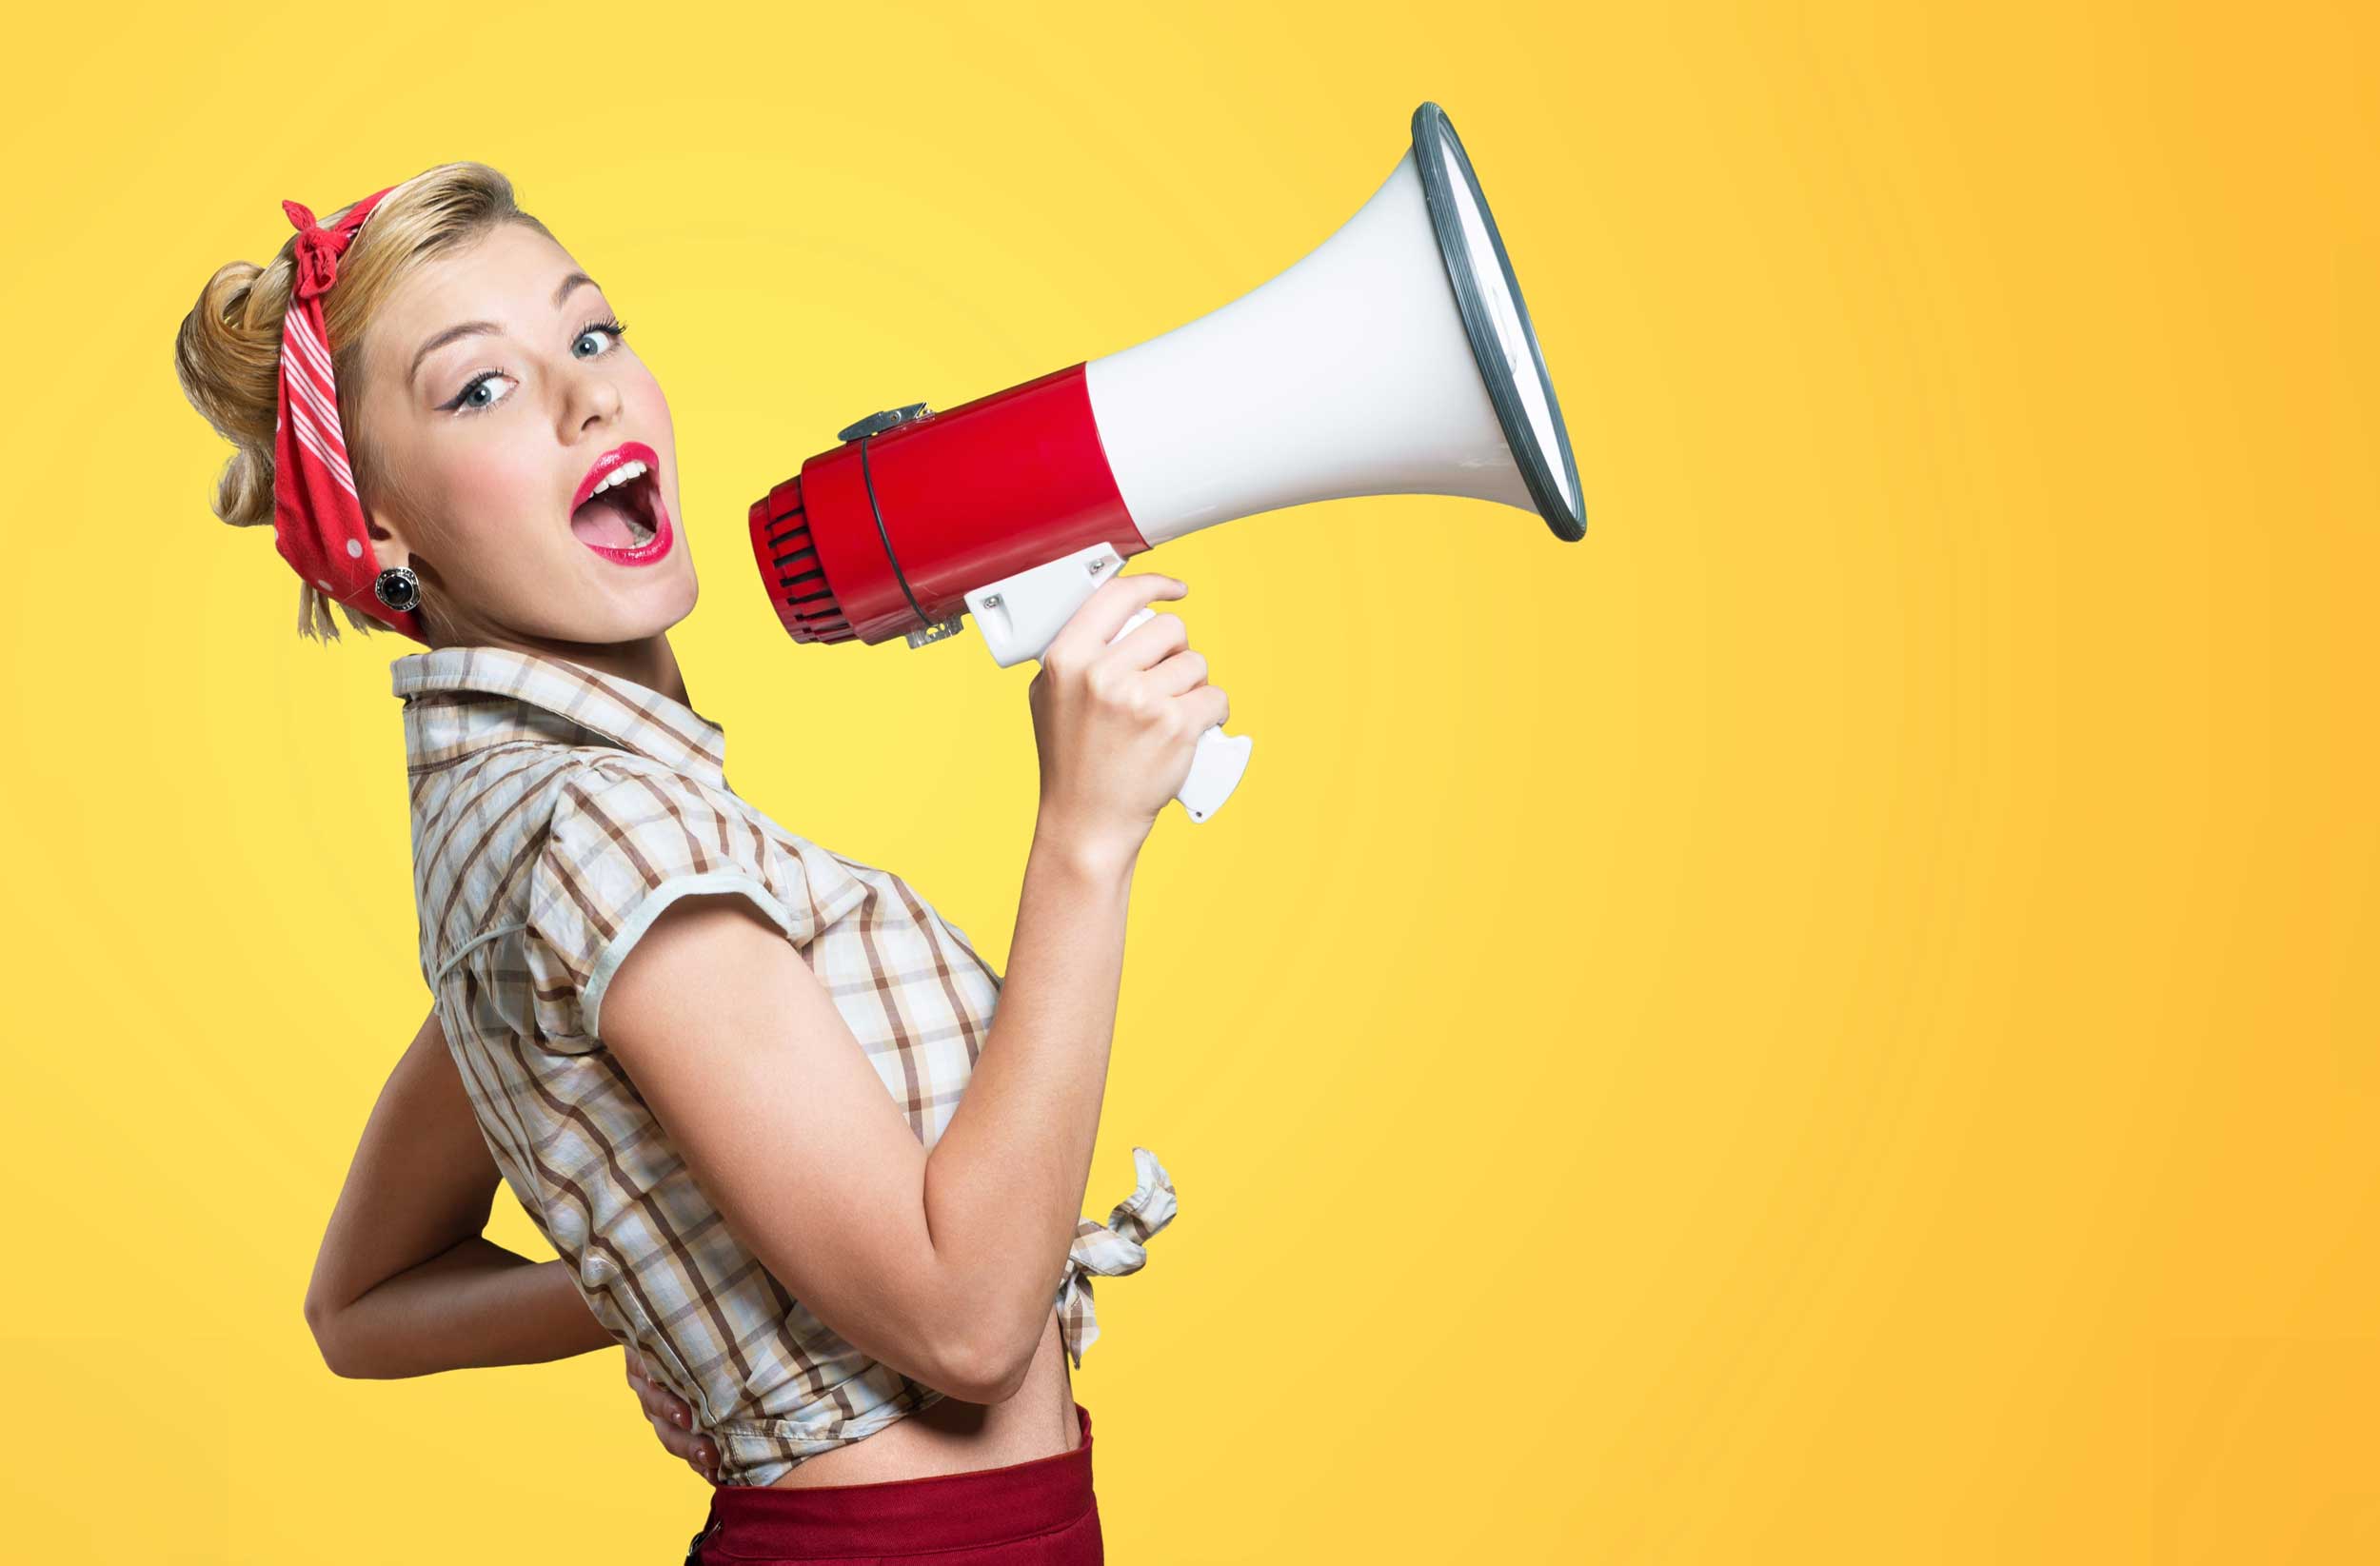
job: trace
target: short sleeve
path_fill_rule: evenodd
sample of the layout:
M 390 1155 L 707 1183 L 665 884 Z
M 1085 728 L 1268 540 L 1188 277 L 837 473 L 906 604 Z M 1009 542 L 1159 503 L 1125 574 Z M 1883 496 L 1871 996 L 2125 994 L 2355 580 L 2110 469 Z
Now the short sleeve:
M 817 933 L 818 910 L 803 859 L 773 847 L 771 837 L 729 798 L 666 769 L 616 771 L 616 763 L 566 776 L 559 788 L 546 834 L 528 869 L 524 954 L 532 990 L 530 1007 L 545 1049 L 584 1054 L 600 1045 L 600 1007 L 612 978 L 640 937 L 676 901 L 690 894 L 740 892 L 801 948 Z

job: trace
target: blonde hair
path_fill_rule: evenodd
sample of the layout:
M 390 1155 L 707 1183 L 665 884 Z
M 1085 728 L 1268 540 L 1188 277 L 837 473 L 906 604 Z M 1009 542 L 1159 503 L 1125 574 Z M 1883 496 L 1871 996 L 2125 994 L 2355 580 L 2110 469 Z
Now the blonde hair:
M 282 321 L 293 298 L 297 233 L 292 230 L 268 265 L 231 261 L 211 274 L 177 332 L 174 362 L 184 394 L 215 430 L 236 446 L 218 481 L 212 512 L 231 526 L 269 525 L 274 516 L 276 408 Z M 416 266 L 466 246 L 502 223 L 519 223 L 552 237 L 545 225 L 517 206 L 510 181 L 494 168 L 475 162 L 454 162 L 434 167 L 397 186 L 374 209 L 338 263 L 337 283 L 323 298 L 343 429 L 359 494 L 369 502 L 383 476 L 357 422 L 366 327 L 395 287 Z M 339 637 L 329 595 L 301 579 L 298 634 L 327 643 Z M 367 633 L 390 627 L 342 603 L 336 605 L 353 628 Z M 335 223 L 348 208 L 316 215 L 325 227 Z

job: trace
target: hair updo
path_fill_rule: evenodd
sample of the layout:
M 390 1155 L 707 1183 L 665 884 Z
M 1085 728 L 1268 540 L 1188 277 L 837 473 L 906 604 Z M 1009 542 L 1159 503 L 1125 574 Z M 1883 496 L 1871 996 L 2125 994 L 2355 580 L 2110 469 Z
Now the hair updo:
M 268 265 L 233 261 L 214 271 L 178 329 L 174 362 L 183 392 L 215 430 L 237 447 L 221 473 L 212 508 L 221 521 L 235 526 L 271 525 L 274 516 L 276 389 L 283 318 L 293 299 L 297 233 L 291 230 Z M 552 237 L 541 221 L 518 208 L 510 181 L 497 169 L 475 161 L 437 165 L 396 187 L 375 208 L 339 261 L 337 283 L 323 298 L 343 431 L 359 494 L 367 506 L 382 479 L 369 443 L 360 438 L 361 347 L 367 325 L 399 282 L 419 265 L 469 245 L 501 223 L 519 223 Z M 339 637 L 330 597 L 301 578 L 298 633 L 327 643 Z M 338 604 L 350 625 L 365 633 L 389 628 L 370 615 Z M 316 216 L 327 228 L 349 210 L 344 207 Z

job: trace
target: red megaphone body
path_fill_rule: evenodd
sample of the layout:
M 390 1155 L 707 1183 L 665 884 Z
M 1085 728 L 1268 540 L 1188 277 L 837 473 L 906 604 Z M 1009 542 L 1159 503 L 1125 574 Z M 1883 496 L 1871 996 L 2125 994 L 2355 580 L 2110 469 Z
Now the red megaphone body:
M 843 444 L 814 457 L 750 508 L 755 555 L 785 628 L 799 641 L 877 643 L 901 633 L 922 633 L 962 614 L 967 592 L 1101 542 L 1126 558 L 1151 547 L 1135 527 L 1104 452 L 1087 387 L 1086 364 L 1081 363 L 940 413 L 917 407 L 881 412 L 843 432 Z

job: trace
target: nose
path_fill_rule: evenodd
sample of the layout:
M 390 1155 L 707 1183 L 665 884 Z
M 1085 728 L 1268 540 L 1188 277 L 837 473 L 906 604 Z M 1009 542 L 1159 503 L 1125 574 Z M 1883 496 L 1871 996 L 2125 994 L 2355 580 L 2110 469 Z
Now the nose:
M 622 406 L 622 398 L 607 367 L 588 369 L 574 380 L 575 388 L 570 404 L 571 427 L 580 434 L 617 418 Z

